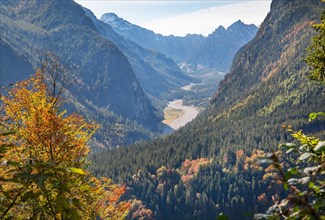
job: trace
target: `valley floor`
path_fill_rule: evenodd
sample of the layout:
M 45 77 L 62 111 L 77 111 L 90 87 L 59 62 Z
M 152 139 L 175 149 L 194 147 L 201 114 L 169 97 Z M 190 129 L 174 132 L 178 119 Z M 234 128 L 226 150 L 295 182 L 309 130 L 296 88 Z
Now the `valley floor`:
M 181 99 L 177 99 L 179 100 L 176 100 L 169 102 L 167 108 L 173 110 L 173 109 L 178 110 L 182 111 L 180 112 L 182 113 L 178 114 L 178 117 L 174 118 L 171 120 L 166 119 L 163 123 L 164 123 L 170 127 L 174 130 L 176 130 L 183 126 L 194 119 L 198 114 L 199 113 L 199 109 L 197 107 L 191 106 L 184 106 L 183 104 L 183 100 Z

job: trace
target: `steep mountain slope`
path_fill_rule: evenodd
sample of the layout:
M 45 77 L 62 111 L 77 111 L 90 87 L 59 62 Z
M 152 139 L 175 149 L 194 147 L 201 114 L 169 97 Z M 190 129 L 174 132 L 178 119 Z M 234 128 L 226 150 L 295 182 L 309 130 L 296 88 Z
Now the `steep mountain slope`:
M 303 60 L 306 55 L 306 48 L 310 43 L 314 32 L 310 26 L 311 22 L 317 20 L 324 5 L 319 0 L 308 1 L 274 0 L 271 5 L 271 10 L 254 39 L 240 50 L 236 55 L 229 74 L 225 77 L 212 101 L 213 105 L 190 124 L 171 135 L 152 142 L 140 144 L 127 148 L 122 148 L 93 155 L 93 170 L 98 175 L 105 175 L 127 182 L 134 194 L 156 213 L 158 219 L 169 218 L 208 219 L 215 219 L 218 214 L 223 212 L 232 219 L 251 219 L 243 214 L 257 212 L 268 206 L 275 192 L 281 192 L 280 187 L 270 182 L 265 167 L 259 168 L 254 165 L 254 158 L 264 155 L 263 151 L 276 150 L 279 143 L 290 140 L 290 135 L 281 125 L 290 125 L 295 130 L 301 129 L 320 137 L 325 137 L 325 126 L 323 121 L 308 122 L 309 113 L 315 111 L 325 111 L 323 87 L 307 79 L 308 68 Z M 208 159 L 198 171 L 182 171 L 183 167 L 188 167 L 188 158 L 191 163 L 203 157 Z
M 111 41 L 121 49 L 121 50 L 127 57 L 130 62 L 133 69 L 141 85 L 147 93 L 154 97 L 159 98 L 162 93 L 165 93 L 172 89 L 174 89 L 190 83 L 191 79 L 182 72 L 174 61 L 169 58 L 165 57 L 165 55 L 160 53 L 145 49 L 135 43 L 131 41 L 126 39 L 120 35 L 113 31 L 113 29 L 107 24 L 97 19 L 91 11 L 85 8 L 86 13 L 92 20 L 103 37 Z
M 107 13 L 101 16 L 101 20 L 112 26 L 113 30 L 117 32 L 126 38 L 131 40 L 144 47 L 160 51 L 172 58 L 178 63 L 184 63 L 191 66 L 186 67 L 196 71 L 204 67 L 223 72 L 227 72 L 229 69 L 234 56 L 238 49 L 254 37 L 258 28 L 254 25 L 246 25 L 239 21 L 230 26 L 229 28 L 225 29 L 221 26 L 206 38 L 201 35 L 188 35 L 184 37 L 166 36 L 156 34 L 152 31 L 146 29 L 130 23 L 124 20 L 113 13 Z
M 27 58 L 12 49 L 11 47 L 1 40 L 0 43 L 0 58 L 1 56 L 0 63 L 0 86 L 6 86 L 19 80 L 26 79 L 28 78 L 29 74 L 33 72 L 33 68 L 31 64 L 28 62 Z M 14 61 L 15 63 L 12 62 Z
M 95 110 L 106 119 L 101 112 L 114 117 L 117 121 L 125 121 L 117 119 L 120 116 L 141 124 L 151 129 L 155 128 L 160 119 L 156 115 L 150 101 L 142 89 L 135 75 L 129 62 L 122 52 L 110 41 L 102 37 L 91 20 L 80 6 L 72 1 L 48 1 L 34 0 L 32 1 L 1 1 L 0 5 L 1 55 L 1 76 L 6 78 L 0 85 L 6 85 L 25 78 L 31 73 L 31 67 L 35 68 L 39 65 L 38 61 L 39 51 L 47 50 L 58 56 L 63 65 L 74 66 L 73 74 L 75 82 L 68 92 L 76 107 L 84 106 L 90 118 L 93 114 L 90 109 Z M 106 120 L 98 120 L 103 124 Z M 134 133 L 142 129 L 137 128 Z M 10 78 L 6 77 L 10 74 Z

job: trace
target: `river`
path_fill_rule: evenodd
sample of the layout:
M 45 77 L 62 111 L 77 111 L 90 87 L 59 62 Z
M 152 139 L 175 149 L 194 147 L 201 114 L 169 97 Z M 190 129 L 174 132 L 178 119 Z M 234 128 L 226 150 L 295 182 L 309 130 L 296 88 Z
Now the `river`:
M 183 104 L 183 100 L 181 99 L 177 100 L 176 100 L 169 102 L 168 107 L 184 111 L 184 114 L 170 122 L 169 126 L 175 130 L 180 129 L 178 128 L 182 127 L 186 124 L 191 121 L 198 115 L 199 111 L 196 107 L 192 106 L 184 106 Z
M 166 134 L 171 133 L 176 130 L 184 126 L 189 122 L 193 120 L 198 114 L 200 112 L 198 107 L 193 106 L 189 106 L 183 105 L 183 101 L 182 99 L 178 99 L 176 100 L 170 101 L 167 106 L 164 110 L 165 115 L 165 119 L 163 122 L 163 124 L 167 125 L 163 132 L 164 133 Z M 193 83 L 189 83 L 191 84 L 181 87 L 181 89 L 187 91 L 191 91 L 193 86 L 197 85 L 199 84 Z M 178 113 L 170 113 L 175 109 Z M 166 109 L 170 114 L 166 114 Z

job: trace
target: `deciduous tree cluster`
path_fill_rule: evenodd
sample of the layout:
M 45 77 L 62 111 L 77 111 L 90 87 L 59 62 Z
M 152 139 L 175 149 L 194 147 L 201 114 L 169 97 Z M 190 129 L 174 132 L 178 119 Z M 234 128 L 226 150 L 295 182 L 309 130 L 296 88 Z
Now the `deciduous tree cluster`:
M 110 180 L 105 178 L 97 179 L 93 177 L 86 170 L 88 163 L 86 159 L 90 149 L 87 143 L 96 129 L 96 125 L 88 123 L 80 115 L 74 114 L 67 115 L 62 106 L 62 99 L 58 96 L 51 96 L 49 89 L 45 82 L 43 72 L 39 70 L 30 79 L 15 84 L 1 95 L 0 106 L 0 125 L 1 129 L 0 138 L 0 219 L 83 219 L 94 219 L 98 217 L 105 219 L 120 219 L 128 213 L 129 202 L 119 202 L 120 197 L 125 191 L 124 187 L 111 184 Z

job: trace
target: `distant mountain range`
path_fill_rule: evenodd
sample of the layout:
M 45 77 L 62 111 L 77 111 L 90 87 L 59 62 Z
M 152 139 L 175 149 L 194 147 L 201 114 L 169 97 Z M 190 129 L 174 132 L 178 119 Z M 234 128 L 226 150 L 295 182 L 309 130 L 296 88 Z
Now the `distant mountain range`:
M 145 48 L 149 48 L 158 51 L 162 52 L 174 60 L 179 64 L 183 64 L 184 70 L 188 70 L 191 72 L 206 68 L 210 71 L 214 70 L 222 72 L 228 72 L 235 54 L 240 48 L 254 37 L 258 29 L 255 25 L 247 25 L 239 20 L 226 29 L 221 26 L 219 27 L 207 37 L 200 35 L 188 35 L 184 37 L 170 36 L 164 36 L 160 34 L 156 34 L 152 31 L 146 29 L 133 24 L 119 17 L 113 13 L 107 13 L 102 15 L 101 20 L 111 26 L 113 30 L 128 39 L 140 45 Z
M 237 51 L 244 45 L 254 38 L 257 32 L 258 28 L 253 24 L 249 25 L 244 24 L 240 19 L 226 29 L 222 26 L 220 26 L 203 41 L 196 50 L 191 53 L 186 59 L 186 63 L 195 68 L 202 66 L 217 70 L 223 72 L 228 72 L 231 66 L 234 57 Z

